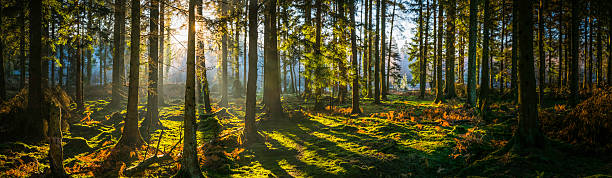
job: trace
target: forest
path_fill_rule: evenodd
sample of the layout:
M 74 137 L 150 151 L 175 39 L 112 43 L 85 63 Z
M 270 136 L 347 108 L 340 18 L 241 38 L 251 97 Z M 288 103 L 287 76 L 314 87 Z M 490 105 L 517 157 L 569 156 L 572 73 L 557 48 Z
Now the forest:
M 140 0 L 0 0 L 0 177 L 408 177 L 612 177 L 612 2 L 608 0 Z

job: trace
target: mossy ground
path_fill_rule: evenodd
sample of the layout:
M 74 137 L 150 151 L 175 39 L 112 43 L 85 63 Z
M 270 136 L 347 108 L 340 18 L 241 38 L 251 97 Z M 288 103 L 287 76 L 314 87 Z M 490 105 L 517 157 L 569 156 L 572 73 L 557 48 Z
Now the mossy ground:
M 203 152 L 212 150 L 205 146 L 200 146 L 199 155 L 205 175 L 212 177 L 346 177 L 354 176 L 395 177 L 417 176 L 422 177 L 440 177 L 462 175 L 497 176 L 569 176 L 612 175 L 612 164 L 609 156 L 568 153 L 529 157 L 507 154 L 507 159 L 493 159 L 486 156 L 504 145 L 511 137 L 516 120 L 515 107 L 510 101 L 502 101 L 491 104 L 492 119 L 485 121 L 478 119 L 476 111 L 464 108 L 461 100 L 450 100 L 444 104 L 433 104 L 431 98 L 419 99 L 412 95 L 392 95 L 380 105 L 373 105 L 371 99 L 362 100 L 363 115 L 350 115 L 350 104 L 337 105 L 321 111 L 314 111 L 314 101 L 305 102 L 291 95 L 283 95 L 283 104 L 285 108 L 285 119 L 270 120 L 263 114 L 258 114 L 258 128 L 260 140 L 254 143 L 243 144 L 238 135 L 244 119 L 244 98 L 232 99 L 227 110 L 231 115 L 217 117 L 221 126 L 220 132 L 225 142 L 217 146 L 222 154 L 216 155 Z M 110 118 L 113 112 L 125 112 L 125 108 L 117 109 L 107 109 L 108 99 L 87 101 L 83 117 L 78 123 L 71 125 L 70 132 L 65 133 L 64 163 L 68 173 L 77 177 L 97 176 L 96 172 L 120 137 L 123 121 Z M 166 105 L 161 106 L 160 117 L 162 123 L 166 128 L 160 141 L 161 130 L 150 130 L 149 146 L 143 146 L 136 154 L 138 160 L 122 167 L 132 167 L 151 155 L 159 140 L 159 154 L 168 153 L 175 160 L 154 165 L 137 176 L 156 177 L 169 177 L 178 170 L 182 142 L 169 153 L 181 138 L 183 122 L 183 100 L 167 100 Z M 48 166 L 47 145 L 30 145 L 19 142 L 0 143 L 0 177 L 28 176 L 42 171 Z M 208 126 L 200 126 L 198 130 L 198 144 L 202 145 L 215 136 Z M 141 103 L 139 109 L 142 117 L 145 103 Z M 86 140 L 87 145 L 75 144 L 82 139 Z M 120 170 L 117 175 L 122 175 Z

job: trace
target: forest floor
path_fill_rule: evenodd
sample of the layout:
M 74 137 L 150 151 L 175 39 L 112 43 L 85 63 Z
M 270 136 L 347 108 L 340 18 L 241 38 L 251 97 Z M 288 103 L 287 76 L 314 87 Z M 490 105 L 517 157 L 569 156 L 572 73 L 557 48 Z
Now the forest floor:
M 199 158 L 205 175 L 212 177 L 317 177 L 348 176 L 403 177 L 413 176 L 422 177 L 463 176 L 468 175 L 522 177 L 527 176 L 564 177 L 612 175 L 612 157 L 573 151 L 546 156 L 521 156 L 510 153 L 503 155 L 503 159 L 486 159 L 488 155 L 507 143 L 517 122 L 515 105 L 509 101 L 498 101 L 491 105 L 491 120 L 481 120 L 475 111 L 463 107 L 463 100 L 450 100 L 444 104 L 433 104 L 431 98 L 420 99 L 410 94 L 395 94 L 379 105 L 372 104 L 369 98 L 362 102 L 363 115 L 350 115 L 350 104 L 328 107 L 324 110 L 314 111 L 313 101 L 305 102 L 291 95 L 282 95 L 286 119 L 270 120 L 259 111 L 257 125 L 260 137 L 258 143 L 242 144 L 240 134 L 244 117 L 243 98 L 232 99 L 226 114 L 217 115 L 216 120 L 199 118 L 198 127 Z M 113 117 L 115 110 L 105 109 L 109 102 L 103 99 L 87 101 L 82 118 L 78 123 L 71 124 L 70 131 L 64 134 L 64 166 L 71 176 L 100 176 L 99 169 L 120 137 L 123 122 L 121 117 Z M 183 100 L 169 100 L 161 107 L 160 119 L 165 129 L 147 131 L 141 127 L 142 132 L 150 146 L 143 146 L 137 153 L 138 160 L 123 166 L 116 174 L 123 175 L 123 169 L 131 167 L 152 156 L 155 149 L 159 143 L 158 155 L 169 154 L 174 160 L 157 163 L 132 176 L 167 177 L 177 172 L 180 160 L 183 108 Z M 28 176 L 41 172 L 48 167 L 48 144 L 32 145 L 20 142 L 0 142 L 0 177 L 11 177 Z M 551 112 L 560 104 L 552 102 L 547 105 Z M 138 106 L 142 116 L 144 111 L 145 102 Z M 473 166 L 480 169 L 464 169 Z M 119 114 L 126 112 L 124 107 Z

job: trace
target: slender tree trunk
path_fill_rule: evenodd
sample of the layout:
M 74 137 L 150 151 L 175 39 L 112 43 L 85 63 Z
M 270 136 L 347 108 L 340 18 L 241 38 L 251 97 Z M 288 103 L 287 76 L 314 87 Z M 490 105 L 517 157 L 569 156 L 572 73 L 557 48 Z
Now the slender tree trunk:
M 235 27 L 235 31 L 234 35 L 235 35 L 234 56 L 234 79 L 232 87 L 233 91 L 233 96 L 236 97 L 241 97 L 243 93 L 239 75 L 239 65 L 240 47 L 239 42 L 240 32 L 240 28 L 239 24 L 240 18 L 238 15 L 236 18 Z M 241 14 L 240 9 L 241 9 L 238 5 L 238 0 L 235 0 L 236 7 L 235 5 L 234 7 L 234 11 L 236 11 L 236 14 Z
M 258 32 L 257 34 L 258 0 L 249 0 L 249 8 L 248 12 L 249 26 L 249 51 L 248 49 L 249 57 L 249 70 L 247 88 L 246 102 L 245 123 L 245 133 L 248 142 L 252 142 L 256 140 L 257 134 L 257 129 L 255 124 L 256 110 L 256 93 L 257 85 L 256 87 L 257 77 L 257 62 L 258 58 L 257 49 L 257 44 Z
M 374 36 L 372 28 L 373 24 L 372 23 L 373 9 L 372 0 L 368 0 L 368 5 L 367 9 L 369 10 L 369 13 L 367 19 L 368 26 L 367 24 L 367 29 L 369 36 L 367 43 L 369 48 L 368 48 L 367 69 L 367 80 L 366 89 L 367 87 L 367 97 L 372 99 L 373 95 L 372 90 L 372 86 L 371 86 L 374 79 L 372 77 L 372 68 L 373 58 L 375 58 L 373 54 L 373 48 L 377 47 L 373 46 L 373 42 Z
M 419 98 L 423 99 L 425 95 L 426 81 L 426 61 L 423 42 L 423 0 L 419 0 L 418 3 L 419 4 L 418 29 L 419 35 L 418 33 L 419 45 L 419 57 L 418 55 L 420 65 L 419 90 Z
M 130 52 L 130 66 L 128 98 L 127 109 L 127 115 L 121 137 L 115 148 L 121 149 L 121 146 L 125 146 L 131 148 L 135 148 L 145 143 L 144 142 L 138 128 L 138 122 L 139 118 L 138 114 L 139 92 L 138 93 L 139 86 L 140 48 L 140 25 L 131 25 Z M 131 0 L 131 24 L 140 24 L 140 0 Z
M 593 19 L 594 18 L 590 17 L 588 23 L 589 21 L 588 38 L 588 45 L 586 50 L 588 51 L 587 57 L 586 61 L 587 60 L 588 71 L 586 72 L 587 76 L 586 78 L 587 82 L 586 83 L 587 89 L 592 89 L 593 84 L 592 80 L 593 72 L 593 46 L 593 29 L 595 25 L 594 23 L 593 25 Z
M 384 59 L 386 59 L 387 52 L 386 39 L 386 0 L 381 0 L 381 10 L 380 14 L 381 18 L 380 24 L 381 22 L 381 32 L 380 30 L 381 38 L 381 56 L 379 61 L 380 69 L 380 74 L 379 72 L 380 80 L 381 98 L 385 100 L 387 99 L 386 94 L 387 96 L 387 88 L 385 80 L 385 63 Z
M 75 64 L 75 70 L 76 74 L 75 85 L 76 94 L 75 101 L 77 106 L 77 110 L 82 110 L 84 109 L 83 100 L 83 64 L 82 45 L 82 41 L 81 26 L 81 20 L 79 15 L 77 18 L 77 31 L 79 35 L 78 39 L 77 50 L 77 56 Z M 79 7 L 78 2 L 77 0 L 77 7 Z
M 510 86 L 512 99 L 516 101 L 518 96 L 518 80 L 517 78 L 518 74 L 517 67 L 519 43 L 518 38 L 518 30 L 519 26 L 518 21 L 518 11 L 519 5 L 518 0 L 513 0 L 512 5 L 512 22 L 511 20 L 512 26 L 512 52 L 511 73 L 511 88 Z
M 26 54 L 25 42 L 28 35 L 26 35 L 26 21 L 25 8 L 23 12 L 21 15 L 21 20 L 23 23 L 23 25 L 21 25 L 21 30 L 22 38 L 19 44 L 20 45 L 19 50 L 20 48 L 20 78 L 19 82 L 20 86 L 19 88 L 22 89 L 25 87 L 26 77 Z
M 32 0 L 29 5 L 30 9 L 30 20 L 31 24 L 30 33 L 30 60 L 29 67 L 30 73 L 29 77 L 28 98 L 28 104 L 27 109 L 30 116 L 26 125 L 29 135 L 32 140 L 39 141 L 43 140 L 46 136 L 44 129 L 45 118 L 41 111 L 43 108 L 43 87 L 41 81 L 41 68 L 42 62 L 41 49 L 42 45 L 41 41 L 42 37 L 42 4 L 41 0 Z
M 124 87 L 123 86 L 125 78 L 124 73 L 125 75 L 124 64 L 125 35 L 123 32 L 125 29 L 125 0 L 115 0 L 114 29 L 113 35 L 114 41 L 113 62 L 112 75 L 112 89 L 111 106 L 119 106 L 121 102 L 126 98 L 122 95 Z
M 489 47 L 490 34 L 489 34 L 491 26 L 490 13 L 490 0 L 484 0 L 484 14 L 483 37 L 483 43 L 481 63 L 481 74 L 480 95 L 479 108 L 481 112 L 483 117 L 485 117 L 488 110 L 489 78 Z
M 558 13 L 558 22 L 559 20 L 558 29 L 558 56 L 559 54 L 558 59 L 559 63 L 558 68 L 558 79 L 557 88 L 558 88 L 560 92 L 562 87 L 563 71 L 563 62 L 564 58 L 563 57 L 563 31 L 562 33 L 563 25 L 563 17 L 563 1 L 561 0 L 559 3 L 558 8 L 559 6 Z
M 61 66 L 63 67 L 58 67 L 57 71 L 58 73 L 58 86 L 62 87 L 64 86 L 63 82 L 64 72 L 63 73 L 65 66 Z M 58 60 L 60 64 L 65 65 L 66 65 L 63 60 L 64 56 L 64 45 L 59 45 L 59 51 L 58 49 L 59 54 L 59 58 Z
M 602 39 L 601 22 L 598 22 L 597 27 L 597 31 L 595 32 L 597 35 L 596 40 L 597 56 L 596 67 L 597 65 L 596 80 L 597 81 L 596 83 L 597 87 L 599 87 L 603 86 L 602 68 L 603 62 L 602 64 L 603 56 Z
M 505 0 L 502 0 L 502 6 L 501 8 L 502 10 L 500 15 L 502 16 L 501 24 L 502 26 L 501 39 L 501 43 L 500 58 L 501 56 L 500 63 L 499 77 L 500 83 L 500 94 L 504 94 L 505 81 L 504 80 L 504 70 L 505 72 L 504 64 L 506 57 L 504 50 L 505 46 L 505 29 L 506 25 L 505 18 Z
M 244 26 L 244 32 L 243 51 L 243 86 L 246 87 L 247 85 L 247 58 L 248 60 L 247 51 L 247 41 L 248 25 L 246 20 L 245 19 Z M 245 18 L 248 18 L 248 12 L 249 4 L 249 0 L 245 0 Z M 243 91 L 246 95 L 246 91 L 247 90 Z
M 519 74 L 519 120 L 518 127 L 513 136 L 514 147 L 520 149 L 530 147 L 541 147 L 544 143 L 544 136 L 540 133 L 538 125 L 538 109 L 536 97 L 536 88 L 534 66 L 533 43 L 533 24 L 532 20 L 533 10 L 533 2 L 528 0 L 520 0 L 518 13 L 519 23 L 519 58 L 518 65 L 520 71 Z
M 196 67 L 201 68 L 202 72 L 199 77 L 200 81 L 196 80 L 197 84 L 201 83 L 196 90 L 202 92 L 202 97 L 204 104 L 204 108 L 207 113 L 213 112 L 212 111 L 211 103 L 210 101 L 210 97 L 209 84 L 207 79 L 206 56 L 206 49 L 205 40 L 204 39 L 200 40 L 199 39 L 199 44 L 201 47 L 201 51 L 200 58 L 196 58 Z M 200 15 L 203 15 L 203 7 L 199 5 L 198 10 Z M 203 25 L 200 26 L 203 27 Z M 196 75 L 197 77 L 197 72 Z
M 5 88 L 6 79 L 4 61 L 4 45 L 3 47 L 4 39 L 3 41 L 4 36 L 0 36 L 0 100 L 3 101 L 6 99 L 6 86 Z M 2 11 L 3 7 L 0 7 L 0 14 L 2 14 Z M 2 22 L 2 18 L 0 16 L 0 24 L 4 24 Z M 0 31 L 4 30 L 1 28 L 4 26 L 0 26 Z
M 446 46 L 447 50 L 446 57 L 446 68 L 447 66 L 446 75 L 446 88 L 447 93 L 446 98 L 448 99 L 456 97 L 455 84 L 455 71 L 454 73 L 455 65 L 455 35 L 456 27 L 455 29 L 456 5 L 456 0 L 448 0 L 448 13 L 449 18 L 447 20 L 447 33 L 446 35 L 447 39 Z
M 221 58 L 221 96 L 221 100 L 219 104 L 220 106 L 224 107 L 228 106 L 229 99 L 228 96 L 228 73 L 227 69 L 228 47 L 228 33 L 230 33 L 226 30 L 227 31 L 222 32 L 221 46 L 222 50 Z M 227 15 L 228 11 L 227 2 L 228 1 L 224 0 L 220 3 L 221 9 L 223 15 Z M 223 27 L 228 27 L 228 26 L 227 22 L 222 22 Z
M 379 34 L 380 20 L 379 22 L 380 16 L 380 1 L 382 0 L 376 0 L 377 11 L 376 20 L 376 29 L 375 33 L 376 33 L 374 42 L 375 50 L 374 72 L 374 86 L 375 90 L 374 91 L 374 103 L 376 104 L 380 104 L 381 96 L 381 84 L 380 78 L 381 80 L 380 73 L 380 67 L 379 44 Z
M 159 119 L 159 111 L 158 106 L 159 102 L 158 83 L 158 58 L 159 50 L 158 52 L 159 43 L 158 38 L 159 32 L 158 28 L 159 20 L 159 0 L 150 0 L 150 8 L 149 29 L 149 48 L 148 75 L 147 106 L 147 116 L 143 122 L 143 125 L 147 125 L 147 133 L 150 127 L 157 128 L 161 126 L 161 123 Z
M 164 85 L 164 71 L 165 63 L 164 58 L 165 58 L 164 54 L 164 50 L 165 46 L 164 39 L 165 33 L 164 35 L 165 25 L 165 4 L 168 3 L 164 0 L 161 0 L 160 7 L 159 31 L 158 42 L 159 40 L 159 53 L 158 74 L 159 72 L 158 79 L 158 105 L 163 105 L 165 104 Z
M 364 6 L 363 10 L 365 14 L 365 15 L 362 14 L 364 26 L 363 27 L 363 54 L 362 58 L 363 72 L 362 80 L 364 81 L 362 85 L 366 87 L 365 90 L 365 98 L 370 97 L 370 96 L 368 92 L 369 90 L 368 86 L 369 86 L 368 74 L 369 70 L 368 69 L 370 60 L 369 59 L 369 55 L 371 55 L 368 51 L 370 47 L 368 44 L 369 38 L 369 29 L 368 14 L 370 13 L 369 2 L 371 1 L 367 1 L 363 0 Z
M 607 38 L 608 44 L 608 54 L 607 73 L 607 85 L 612 86 L 612 18 L 608 18 L 608 40 Z M 608 15 L 611 16 L 612 16 L 612 8 L 608 8 Z
M 580 21 L 579 10 L 580 2 L 575 1 L 571 1 L 571 59 L 571 68 L 569 76 L 570 78 L 570 91 L 569 104 L 574 107 L 578 102 L 578 83 L 579 77 L 578 68 L 579 50 L 578 48 L 580 36 L 579 29 Z
M 539 83 L 538 89 L 539 87 L 539 102 L 540 106 L 542 105 L 544 93 L 545 83 L 545 60 L 544 43 L 544 39 L 543 35 L 544 31 L 544 24 L 543 20 L 544 20 L 543 14 L 544 8 L 543 10 L 544 4 L 543 0 L 539 0 L 538 17 L 538 43 L 539 65 L 539 69 L 538 71 L 539 75 L 538 79 Z
M 351 113 L 353 114 L 357 114 L 361 113 L 361 111 L 359 105 L 359 70 L 357 60 L 357 49 L 356 36 L 355 13 L 355 4 L 356 4 L 355 0 L 350 0 L 348 5 L 350 10 L 350 22 L 351 38 L 350 36 L 351 44 L 351 52 L 352 56 L 351 60 L 353 71 L 354 69 L 354 74 L 352 90 L 352 109 Z
M 437 35 L 437 41 L 436 45 L 437 50 L 436 51 L 437 53 L 434 66 L 435 66 L 436 76 L 436 94 L 435 103 L 439 103 L 444 102 L 444 97 L 443 93 L 444 93 L 442 85 L 443 85 L 442 74 L 442 53 L 443 33 L 444 35 L 443 28 L 443 20 L 444 9 L 442 0 L 438 0 L 438 17 L 437 28 L 438 26 Z
M 187 55 L 186 67 L 187 65 L 186 77 L 185 100 L 184 127 L 182 162 L 181 170 L 178 170 L 177 177 L 203 177 L 202 173 L 200 169 L 196 147 L 197 147 L 196 132 L 196 114 L 195 87 L 196 78 L 195 63 L 196 54 L 195 45 L 196 38 L 195 33 L 195 13 L 196 0 L 189 0 L 189 12 L 188 19 L 189 23 Z

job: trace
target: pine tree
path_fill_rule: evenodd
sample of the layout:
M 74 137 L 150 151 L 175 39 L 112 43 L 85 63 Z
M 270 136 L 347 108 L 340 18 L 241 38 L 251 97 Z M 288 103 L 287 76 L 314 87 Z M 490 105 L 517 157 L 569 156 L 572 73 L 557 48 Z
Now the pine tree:
M 119 106 L 124 99 L 123 94 L 123 86 L 125 78 L 124 61 L 125 37 L 124 33 L 122 33 L 125 29 L 125 0 L 115 0 L 114 29 L 113 35 L 114 41 L 113 62 L 112 79 L 112 89 L 111 106 Z
M 477 26 L 478 0 L 470 0 L 469 19 L 469 32 L 468 67 L 468 75 L 467 98 L 467 102 L 469 106 L 474 107 L 476 106 L 476 84 L 477 80 L 476 75 L 476 48 L 478 27 Z

